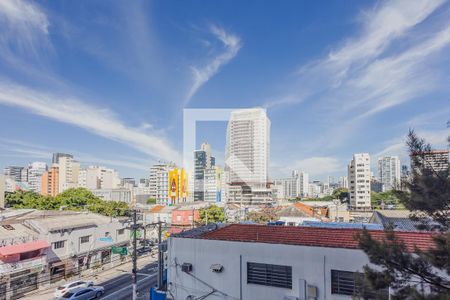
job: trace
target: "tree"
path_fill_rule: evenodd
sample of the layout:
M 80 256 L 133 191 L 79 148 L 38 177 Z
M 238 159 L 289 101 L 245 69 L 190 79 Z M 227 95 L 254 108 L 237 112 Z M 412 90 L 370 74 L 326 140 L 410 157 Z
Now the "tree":
M 333 199 L 338 199 L 342 201 L 343 200 L 347 198 L 347 200 L 349 196 L 348 189 L 346 188 L 338 188 L 334 190 L 332 194 Z
M 412 212 L 412 218 L 422 222 L 421 229 L 434 230 L 437 224 L 440 231 L 434 238 L 434 245 L 427 251 L 421 251 L 417 249 L 412 253 L 407 251 L 404 243 L 397 239 L 394 231 L 387 230 L 385 239 L 381 241 L 374 240 L 368 231 L 364 230 L 357 237 L 361 249 L 365 251 L 369 258 L 371 263 L 377 265 L 377 269 L 368 266 L 364 267 L 364 285 L 367 289 L 358 295 L 368 300 L 373 298 L 373 294 L 389 287 L 393 288 L 396 299 L 447 299 L 450 292 L 450 234 L 449 230 L 450 224 L 450 178 L 448 169 L 440 170 L 435 170 L 426 158 L 426 154 L 431 151 L 431 146 L 417 136 L 412 129 L 408 135 L 407 143 L 411 157 L 412 167 L 412 176 L 404 185 L 409 189 L 410 193 L 402 191 L 394 191 L 396 196 L 404 206 Z M 422 284 L 430 286 L 430 290 L 424 291 L 418 289 Z
M 146 204 L 156 204 L 157 200 L 154 198 L 148 198 L 146 202 Z
M 371 192 L 371 204 L 373 208 L 381 208 L 382 203 L 387 206 L 390 205 L 394 206 L 396 208 L 403 208 L 403 206 L 400 202 L 399 196 L 399 191 L 389 190 L 391 191 L 379 192 L 381 193 Z
M 265 208 L 259 211 L 252 211 L 247 214 L 247 220 L 260 224 L 262 224 L 266 223 L 270 221 L 274 221 L 278 220 L 278 217 L 275 210 L 272 208 Z
M 225 220 L 225 213 L 224 208 L 220 207 L 216 205 L 211 205 L 211 206 L 204 208 L 200 209 L 199 213 L 200 215 L 200 221 L 202 224 L 220 222 L 224 222 Z

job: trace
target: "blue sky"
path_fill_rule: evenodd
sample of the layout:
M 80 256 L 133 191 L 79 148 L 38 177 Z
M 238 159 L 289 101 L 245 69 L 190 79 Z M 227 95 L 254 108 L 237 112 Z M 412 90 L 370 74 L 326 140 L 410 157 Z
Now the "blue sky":
M 353 152 L 369 152 L 374 162 L 379 155 L 398 155 L 407 163 L 404 138 L 409 128 L 413 128 L 437 147 L 446 147 L 445 140 L 449 132 L 446 123 L 450 118 L 450 4 L 446 1 L 185 1 L 43 1 L 7 0 L 0 3 L 0 166 L 19 165 L 38 160 L 49 161 L 53 151 L 73 153 L 83 164 L 100 164 L 115 168 L 124 176 L 147 177 L 149 166 L 158 159 L 180 160 L 182 148 L 182 108 L 222 108 L 265 107 L 272 123 L 271 146 L 271 178 L 286 176 L 291 169 L 301 169 L 320 179 L 328 175 L 343 175 Z M 224 152 L 226 123 L 204 122 L 198 126 L 197 141 L 209 140 L 220 162 Z

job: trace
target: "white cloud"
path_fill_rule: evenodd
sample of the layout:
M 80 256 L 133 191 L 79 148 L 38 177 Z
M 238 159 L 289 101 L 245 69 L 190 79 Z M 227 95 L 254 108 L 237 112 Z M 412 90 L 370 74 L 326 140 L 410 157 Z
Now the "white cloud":
M 21 108 L 37 115 L 43 116 L 64 123 L 70 124 L 84 129 L 94 134 L 125 144 L 151 156 L 156 159 L 163 159 L 173 161 L 179 161 L 180 157 L 179 153 L 173 149 L 165 138 L 147 132 L 143 132 L 138 128 L 131 128 L 126 125 L 113 114 L 110 110 L 92 105 L 86 104 L 90 101 L 83 101 L 62 95 L 56 95 L 31 89 L 15 84 L 0 82 L 0 103 Z
M 190 88 L 186 97 L 185 106 L 192 97 L 198 90 L 204 84 L 219 71 L 219 69 L 233 59 L 237 54 L 241 47 L 241 41 L 239 37 L 227 32 L 222 28 L 213 25 L 210 29 L 211 33 L 215 36 L 216 39 L 220 40 L 224 47 L 225 47 L 225 51 L 218 55 L 212 58 L 209 62 L 202 66 L 192 66 L 191 68 L 193 80 L 192 86 Z
M 305 159 L 299 160 L 293 162 L 292 166 L 289 166 L 289 170 L 298 169 L 303 171 L 313 176 L 321 176 L 331 174 L 336 172 L 343 171 L 344 168 L 338 158 L 333 157 L 329 157 L 323 156 L 325 157 L 310 157 Z
M 10 62 L 16 62 L 18 55 L 26 56 L 36 58 L 42 49 L 49 50 L 50 45 L 48 41 L 48 35 L 49 21 L 45 13 L 36 4 L 21 0 L 7 0 L 5 1 L 0 1 L 0 27 L 2 28 L 0 32 L 0 49 L 2 58 Z

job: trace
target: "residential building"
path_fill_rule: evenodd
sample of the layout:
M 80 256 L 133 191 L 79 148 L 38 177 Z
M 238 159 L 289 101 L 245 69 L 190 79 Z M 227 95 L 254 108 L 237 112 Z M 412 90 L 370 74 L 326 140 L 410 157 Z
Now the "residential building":
M 130 189 L 124 188 L 105 188 L 101 189 L 91 190 L 92 193 L 96 196 L 103 200 L 108 201 L 116 201 L 128 203 L 132 203 L 132 192 Z
M 22 171 L 24 168 L 25 167 L 15 166 L 9 166 L 5 168 L 4 169 L 4 175 L 13 179 L 17 182 L 22 182 Z
M 378 158 L 378 178 L 381 183 L 383 187 L 383 191 L 391 190 L 396 187 L 400 185 L 400 179 L 401 181 L 400 172 L 400 159 L 396 156 L 386 156 Z
M 54 164 L 50 169 L 42 174 L 41 179 L 41 186 L 40 193 L 45 196 L 53 196 L 53 197 L 59 194 L 59 168 L 57 164 Z
M 32 190 L 38 193 L 40 193 L 41 189 L 41 178 L 43 174 L 47 171 L 47 164 L 44 162 L 34 162 L 29 165 L 28 170 L 28 184 Z
M 200 219 L 200 217 L 199 210 L 194 208 L 188 207 L 182 207 L 175 209 L 172 211 L 172 215 L 171 226 L 181 228 L 181 229 L 194 228 L 197 222 L 198 223 Z
M 59 191 L 60 193 L 70 188 L 77 187 L 78 183 L 78 179 L 79 163 L 73 159 L 73 156 L 65 154 L 63 156 L 61 153 L 57 153 L 53 155 L 56 160 L 59 170 Z M 56 154 L 56 159 L 55 157 Z
M 412 212 L 408 210 L 380 210 L 374 211 L 369 221 L 371 223 L 375 224 L 379 224 L 385 229 L 390 229 L 396 231 L 416 231 L 423 230 L 427 227 L 428 230 L 437 230 L 441 229 L 441 225 L 430 218 L 426 219 L 415 220 L 411 219 Z M 422 226 L 426 224 L 426 227 Z
M 358 242 L 354 237 L 360 229 L 306 227 L 300 226 L 274 226 L 235 224 L 225 225 L 212 224 L 170 236 L 168 240 L 168 289 L 175 299 L 190 299 L 202 297 L 210 291 L 216 291 L 213 299 L 314 299 L 319 300 L 332 299 L 336 300 L 351 299 L 358 288 L 357 276 L 362 276 L 364 266 L 371 262 L 363 250 L 359 248 Z M 407 251 L 414 251 L 415 247 L 426 251 L 433 240 L 432 234 L 417 232 L 398 232 L 398 238 L 405 243 Z M 379 240 L 386 237 L 383 230 L 369 230 L 374 239 Z M 385 293 L 387 299 L 387 290 L 378 294 Z
M 113 169 L 108 168 L 99 166 L 90 166 L 86 169 L 82 169 L 79 171 L 78 182 L 78 186 L 83 187 L 90 190 L 101 189 L 113 189 L 118 187 L 120 182 L 117 172 Z
M 18 299 L 28 292 L 70 276 L 79 275 L 85 270 L 95 267 L 107 267 L 121 260 L 120 255 L 112 253 L 112 247 L 127 247 L 129 243 L 129 222 L 95 214 L 82 212 L 60 211 L 14 210 L 7 210 L 0 214 L 0 272 L 2 276 L 0 280 L 0 299 Z
M 292 199 L 306 197 L 309 195 L 309 177 L 308 173 L 300 172 L 297 170 L 293 170 L 290 178 L 275 180 L 275 184 L 284 186 L 283 187 L 285 199 Z
M 349 186 L 348 185 L 348 178 L 347 176 L 343 176 L 339 178 L 338 187 L 343 188 L 347 188 L 347 190 Z
M 371 188 L 370 183 L 371 179 L 370 164 L 370 157 L 368 153 L 359 153 L 353 155 L 353 158 L 348 166 L 349 193 L 350 197 L 350 208 L 356 210 L 371 210 Z
M 203 195 L 204 201 L 211 202 L 222 202 L 222 192 L 223 170 L 218 166 L 212 166 L 204 170 L 204 174 L 203 185 L 204 191 Z
M 157 199 L 157 203 L 169 203 L 168 190 L 169 190 L 168 185 L 168 179 L 169 181 L 168 175 L 169 169 L 174 167 L 174 164 L 170 163 L 166 163 L 160 162 L 160 163 L 153 165 L 150 169 L 149 183 L 150 191 L 150 197 Z
M 431 169 L 436 172 L 445 171 L 449 169 L 449 156 L 450 150 L 435 150 L 431 151 L 422 153 L 416 153 L 411 156 L 411 169 L 416 169 L 419 167 Z
M 194 155 L 194 160 L 195 158 L 194 165 L 195 169 L 194 170 L 194 201 L 205 201 L 205 189 L 204 185 L 205 179 L 205 173 L 207 169 L 211 169 L 215 164 L 215 158 L 211 154 L 211 146 L 207 142 L 203 142 L 199 150 L 195 150 Z
M 227 129 L 226 156 L 226 162 L 225 169 L 228 173 L 228 180 L 227 184 L 229 190 L 227 202 L 237 202 L 246 205 L 255 205 L 268 204 L 273 202 L 270 189 L 268 169 L 269 171 L 270 142 L 270 121 L 266 114 L 265 110 L 260 108 L 236 110 L 231 113 Z

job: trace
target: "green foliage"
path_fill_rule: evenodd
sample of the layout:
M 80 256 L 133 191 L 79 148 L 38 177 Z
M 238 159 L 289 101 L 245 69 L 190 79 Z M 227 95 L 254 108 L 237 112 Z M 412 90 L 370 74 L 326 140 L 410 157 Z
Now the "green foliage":
M 276 214 L 275 210 L 270 208 L 266 208 L 259 211 L 252 211 L 247 214 L 246 219 L 246 220 L 254 222 L 260 224 L 265 224 L 270 221 L 274 221 L 278 220 L 278 216 Z
M 43 196 L 34 192 L 17 191 L 6 195 L 6 202 L 7 206 L 15 208 L 29 208 L 43 210 L 56 210 L 60 209 L 77 211 L 82 210 L 87 210 L 91 212 L 114 217 L 127 215 L 128 209 L 129 209 L 127 204 L 123 202 L 113 201 L 104 201 L 97 197 L 89 191 L 83 188 L 73 188 L 65 191 L 55 197 L 47 196 Z
M 148 204 L 156 204 L 157 200 L 154 198 L 148 198 L 146 202 Z
M 200 221 L 202 224 L 220 222 L 224 222 L 225 220 L 225 213 L 224 208 L 214 205 L 208 206 L 210 207 L 200 209 L 199 213 L 200 215 Z
M 385 239 L 381 241 L 373 239 L 368 231 L 364 230 L 357 237 L 360 247 L 368 256 L 372 264 L 377 265 L 377 269 L 366 265 L 364 269 L 365 279 L 364 287 L 369 287 L 372 293 L 377 293 L 390 286 L 395 294 L 395 299 L 447 299 L 450 292 L 450 196 L 450 178 L 449 170 L 435 170 L 425 159 L 424 153 L 431 151 L 431 146 L 422 139 L 417 137 L 414 131 L 410 131 L 407 142 L 413 166 L 411 179 L 401 184 L 411 192 L 394 191 L 386 195 L 374 195 L 379 197 L 386 196 L 387 200 L 391 200 L 395 197 L 408 209 L 413 213 L 412 219 L 424 222 L 420 228 L 431 230 L 437 227 L 442 233 L 434 235 L 434 245 L 427 252 L 416 249 L 412 253 L 408 251 L 403 242 L 397 239 L 394 231 L 387 231 Z M 419 289 L 423 284 L 428 285 L 432 288 L 425 292 Z M 367 299 L 374 299 L 366 293 L 360 293 L 360 297 Z M 381 201 L 378 197 L 374 201 Z
M 389 190 L 391 191 L 387 191 L 378 193 L 372 191 L 371 194 L 371 204 L 374 209 L 380 209 L 382 204 L 383 202 L 385 206 L 392 205 L 396 208 L 404 208 L 404 207 L 400 201 L 399 194 L 400 191 Z M 407 194 L 404 195 L 407 196 Z M 401 192 L 404 193 L 406 192 Z

